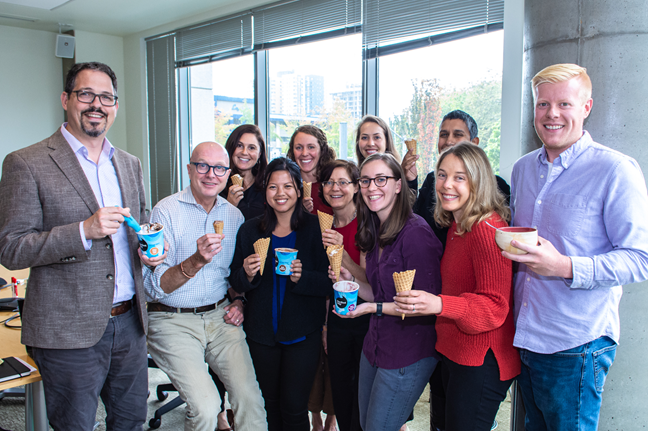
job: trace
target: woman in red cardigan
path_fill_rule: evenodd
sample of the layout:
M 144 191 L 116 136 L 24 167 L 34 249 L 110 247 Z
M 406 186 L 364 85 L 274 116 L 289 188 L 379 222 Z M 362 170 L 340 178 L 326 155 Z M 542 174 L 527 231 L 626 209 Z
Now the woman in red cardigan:
M 490 430 L 499 407 L 514 377 L 520 373 L 520 357 L 513 344 L 515 330 L 512 313 L 512 263 L 502 256 L 494 240 L 495 228 L 488 226 L 505 227 L 510 216 L 504 197 L 497 189 L 495 178 L 486 155 L 482 149 L 471 143 L 461 143 L 447 150 L 441 155 L 436 168 L 436 185 L 437 203 L 434 216 L 439 225 L 450 227 L 445 252 L 441 261 L 442 293 L 438 296 L 419 290 L 398 293 L 396 298 L 397 310 L 407 314 L 435 314 L 437 335 L 436 350 L 441 354 L 444 365 L 443 382 L 446 393 L 446 431 L 465 430 Z

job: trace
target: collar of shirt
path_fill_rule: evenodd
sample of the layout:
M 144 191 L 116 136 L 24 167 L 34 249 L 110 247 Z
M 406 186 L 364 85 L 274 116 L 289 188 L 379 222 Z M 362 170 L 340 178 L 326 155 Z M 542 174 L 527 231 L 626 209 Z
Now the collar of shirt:
M 75 137 L 66 129 L 67 123 L 66 121 L 61 127 L 61 132 L 68 143 L 71 147 L 75 154 L 76 153 L 81 152 L 86 159 L 88 158 L 88 151 L 86 147 Z M 115 150 L 111 143 L 109 142 L 107 138 L 104 138 L 102 149 L 102 156 L 100 159 L 100 165 L 103 161 L 112 159 Z
M 568 169 L 569 167 L 583 152 L 593 141 L 590 135 L 587 131 L 584 131 L 580 139 L 560 154 L 560 155 L 554 162 L 555 165 L 557 159 L 564 169 Z M 537 159 L 540 164 L 549 164 L 547 157 L 546 150 L 543 146 L 543 151 L 538 151 Z

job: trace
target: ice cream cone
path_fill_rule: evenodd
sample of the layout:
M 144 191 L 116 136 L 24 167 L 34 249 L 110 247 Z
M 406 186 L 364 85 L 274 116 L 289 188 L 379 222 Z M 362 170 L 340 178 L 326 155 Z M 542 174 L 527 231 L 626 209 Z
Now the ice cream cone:
M 243 178 L 238 174 L 236 174 L 231 177 L 232 183 L 232 184 L 243 187 Z
M 270 243 L 270 238 L 261 238 L 254 243 L 253 246 L 256 254 L 260 255 L 261 261 L 260 273 L 262 276 L 267 256 L 268 250 Z
M 407 270 L 409 271 L 398 272 L 394 272 L 393 276 L 396 292 L 402 292 L 411 290 L 415 276 L 416 270 Z M 405 315 L 403 312 L 402 319 L 404 319 Z
M 217 220 L 213 222 L 213 225 L 215 233 L 219 234 L 223 234 L 224 222 L 224 221 Z
M 417 147 L 417 141 L 413 139 L 411 140 L 405 140 L 405 144 L 406 144 L 408 150 L 414 155 L 416 155 Z
M 303 184 L 304 198 L 311 198 L 312 184 L 311 182 L 304 182 Z
M 331 269 L 333 269 L 336 278 L 336 282 L 339 282 L 340 272 L 343 254 L 343 245 L 331 245 L 327 247 L 327 254 L 329 261 L 331 265 Z
M 334 216 L 320 211 L 318 210 L 317 212 L 321 231 L 323 234 L 326 229 L 331 229 L 332 227 Z

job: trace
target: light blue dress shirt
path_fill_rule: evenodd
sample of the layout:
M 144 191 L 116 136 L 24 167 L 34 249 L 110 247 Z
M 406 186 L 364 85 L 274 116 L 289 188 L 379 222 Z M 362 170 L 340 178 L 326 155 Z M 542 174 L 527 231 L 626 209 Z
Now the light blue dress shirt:
M 150 218 L 151 222 L 160 222 L 164 227 L 164 237 L 170 246 L 165 261 L 156 267 L 154 272 L 144 267 L 144 285 L 148 301 L 158 302 L 168 306 L 179 308 L 193 308 L 214 304 L 224 298 L 229 286 L 227 279 L 230 273 L 230 266 L 233 257 L 237 233 L 244 220 L 242 213 L 222 197 L 218 196 L 216 203 L 209 213 L 196 202 L 189 185 L 183 190 L 160 201 L 153 210 Z M 191 279 L 170 294 L 165 293 L 160 286 L 162 275 L 171 267 L 178 265 L 196 252 L 198 239 L 208 233 L 214 233 L 213 222 L 217 220 L 224 221 L 222 250 Z
M 644 177 L 636 160 L 595 142 L 586 131 L 583 137 L 555 159 L 550 170 L 544 147 L 521 157 L 514 166 L 511 181 L 512 226 L 537 227 L 539 236 L 549 240 L 560 253 L 572 259 L 573 279 L 540 276 L 520 263 L 514 276 L 514 314 L 516 322 L 515 346 L 538 353 L 549 354 L 579 346 L 606 335 L 618 343 L 620 334 L 619 305 L 623 285 L 648 280 L 648 197 Z
M 89 158 L 87 149 L 82 143 L 66 130 L 67 122 L 61 126 L 61 132 L 73 150 L 96 197 L 99 207 L 123 206 L 121 191 L 117 175 L 112 160 L 115 149 L 106 138 L 103 145 L 98 164 Z M 129 300 L 135 295 L 135 290 L 130 251 L 127 238 L 126 225 L 122 224 L 115 234 L 111 235 L 115 265 L 115 289 L 113 303 Z M 86 250 L 91 250 L 92 241 L 86 239 L 82 221 L 79 228 L 82 240 Z

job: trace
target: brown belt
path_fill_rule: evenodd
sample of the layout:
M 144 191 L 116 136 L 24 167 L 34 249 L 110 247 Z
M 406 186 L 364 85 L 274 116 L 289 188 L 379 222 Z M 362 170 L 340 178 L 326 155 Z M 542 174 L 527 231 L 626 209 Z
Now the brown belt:
M 185 313 L 192 313 L 196 314 L 203 313 L 213 310 L 220 305 L 226 301 L 227 297 L 225 297 L 219 301 L 215 304 L 192 308 L 180 308 L 172 307 L 159 303 L 148 303 L 147 308 L 149 312 L 162 312 Z
M 131 300 L 125 301 L 119 303 L 113 304 L 113 306 L 111 310 L 111 317 L 114 317 L 125 313 L 131 309 L 133 300 L 132 298 Z

